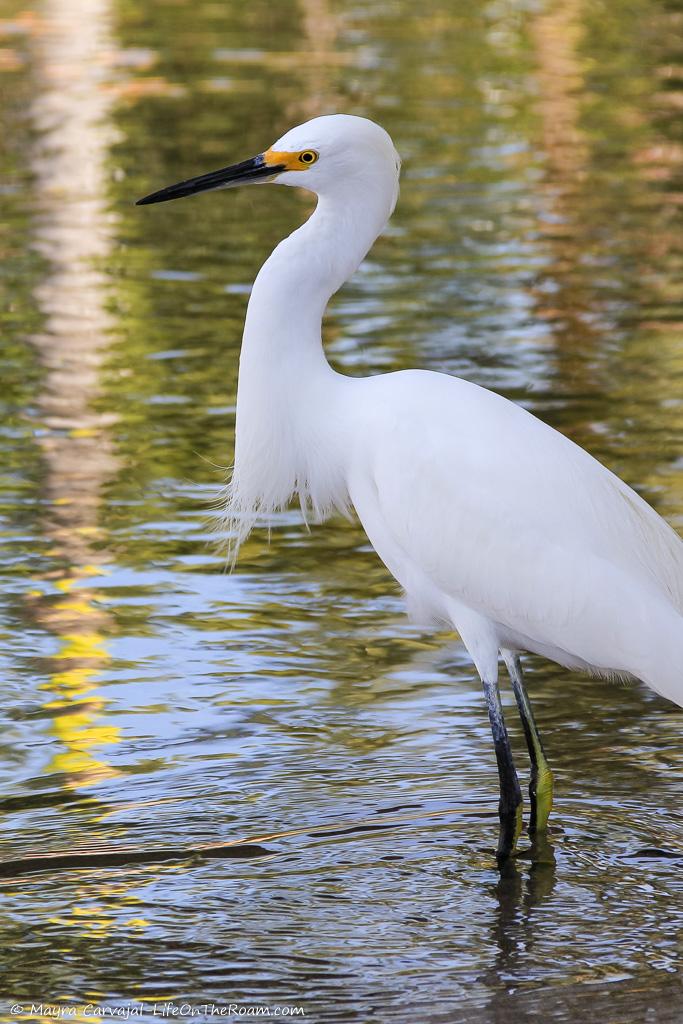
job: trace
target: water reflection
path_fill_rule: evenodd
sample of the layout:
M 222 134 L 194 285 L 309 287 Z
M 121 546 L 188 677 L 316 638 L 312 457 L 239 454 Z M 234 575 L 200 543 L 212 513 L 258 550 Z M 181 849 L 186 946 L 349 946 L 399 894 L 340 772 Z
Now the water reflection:
M 510 997 L 524 972 L 524 960 L 533 956 L 536 936 L 536 913 L 546 900 L 554 894 L 557 879 L 554 851 L 549 841 L 541 839 L 534 843 L 533 862 L 524 873 L 515 861 L 504 866 L 494 890 L 496 909 L 492 931 L 492 942 L 497 954 L 484 980 L 484 984 L 491 989 L 492 995 L 486 1008 L 493 1024 L 508 1021 L 512 1007 Z
M 582 39 L 581 2 L 552 5 L 540 11 L 530 25 L 535 54 L 541 139 L 546 173 L 540 192 L 545 206 L 539 211 L 545 260 L 532 285 L 535 316 L 547 324 L 554 343 L 558 379 L 576 396 L 605 389 L 604 375 L 596 365 L 595 354 L 605 334 L 613 325 L 602 316 L 591 279 L 579 272 L 590 242 L 582 216 L 582 194 L 588 177 L 591 158 L 589 143 L 583 130 L 580 101 L 585 89 L 583 70 L 578 51 Z
M 38 136 L 32 159 L 36 213 L 35 245 L 49 271 L 34 292 L 43 320 L 41 330 L 32 337 L 42 368 L 41 388 L 36 397 L 37 436 L 44 460 L 42 533 L 49 542 L 50 567 L 26 596 L 33 618 L 59 640 L 58 651 L 43 663 L 48 679 L 41 687 L 52 694 L 44 708 L 53 715 L 51 729 L 56 741 L 53 756 L 43 770 L 71 789 L 89 785 L 116 774 L 99 752 L 118 739 L 118 728 L 100 721 L 105 701 L 96 690 L 102 669 L 109 663 L 108 639 L 112 619 L 102 603 L 96 582 L 110 558 L 99 519 L 103 485 L 118 471 L 109 432 L 116 419 L 114 412 L 94 408 L 101 393 L 101 373 L 112 325 L 107 306 L 108 280 L 105 268 L 112 249 L 114 225 L 106 204 L 106 157 L 114 135 L 106 122 L 112 104 L 106 90 L 105 72 L 112 47 L 109 31 L 111 14 L 107 0 L 53 0 L 43 6 L 44 21 L 34 47 L 37 92 L 31 111 Z
M 376 117 L 394 134 L 405 160 L 401 201 L 390 229 L 328 313 L 325 338 L 334 364 L 352 374 L 420 364 L 463 374 L 521 401 L 595 451 L 681 525 L 683 505 L 678 189 L 680 58 L 675 41 L 676 12 L 659 3 L 469 4 L 443 0 L 353 6 L 344 0 L 238 4 L 49 0 L 39 17 L 0 0 L 3 91 L 2 304 L 0 427 L 8 467 L 2 482 L 2 691 L 9 719 L 1 747 L 6 857 L 37 853 L 178 850 L 178 857 L 2 879 L 3 977 L 18 999 L 35 994 L 35 978 L 69 1002 L 164 998 L 304 1004 L 311 1019 L 405 1021 L 577 1020 L 680 1016 L 680 714 L 646 692 L 582 679 L 530 658 L 530 687 L 558 785 L 553 847 L 532 863 L 522 857 L 500 878 L 492 868 L 497 780 L 479 685 L 460 645 L 409 628 L 401 616 L 401 598 L 355 525 L 337 521 L 307 535 L 294 509 L 251 538 L 232 577 L 207 543 L 206 513 L 231 457 L 238 342 L 250 283 L 272 246 L 306 214 L 310 200 L 287 189 L 246 190 L 162 208 L 143 221 L 131 201 L 154 187 L 263 149 L 292 122 L 337 106 Z M 183 849 L 262 843 L 267 857 L 183 859 Z M 523 736 L 513 732 L 520 768 L 526 772 Z M 37 141 L 27 129 L 27 111 L 42 127 Z

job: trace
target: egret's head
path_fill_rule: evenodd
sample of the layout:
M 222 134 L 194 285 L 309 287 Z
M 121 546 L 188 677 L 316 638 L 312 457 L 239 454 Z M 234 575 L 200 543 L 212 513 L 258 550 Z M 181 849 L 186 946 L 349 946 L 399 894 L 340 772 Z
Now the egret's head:
M 183 197 L 205 191 L 228 188 L 243 184 L 271 182 L 302 187 L 321 195 L 378 187 L 386 193 L 390 214 L 397 198 L 400 159 L 387 132 L 371 120 L 351 115 L 338 114 L 318 117 L 290 130 L 266 151 L 242 162 L 179 183 L 153 193 L 138 201 L 138 205 L 146 205 Z

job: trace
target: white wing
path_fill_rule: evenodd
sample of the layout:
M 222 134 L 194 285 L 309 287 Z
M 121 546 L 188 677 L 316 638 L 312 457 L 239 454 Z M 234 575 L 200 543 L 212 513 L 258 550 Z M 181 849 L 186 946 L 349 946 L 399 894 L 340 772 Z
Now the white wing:
M 356 440 L 351 496 L 377 550 L 407 590 L 420 572 L 439 593 L 448 595 L 519 636 L 533 640 L 536 649 L 553 648 L 567 653 L 566 662 L 582 662 L 605 671 L 629 671 L 659 688 L 644 672 L 651 653 L 641 635 L 647 630 L 654 641 L 675 633 L 671 649 L 683 656 L 683 541 L 639 496 L 578 446 L 516 405 L 467 381 L 427 371 L 407 371 L 357 381 Z

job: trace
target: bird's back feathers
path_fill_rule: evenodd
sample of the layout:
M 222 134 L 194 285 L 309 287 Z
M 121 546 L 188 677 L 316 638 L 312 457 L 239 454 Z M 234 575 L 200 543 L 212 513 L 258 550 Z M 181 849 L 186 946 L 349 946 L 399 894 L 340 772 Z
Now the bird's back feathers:
M 408 590 L 424 586 L 488 617 L 509 639 L 519 638 L 567 664 L 583 664 L 598 672 L 636 675 L 683 704 L 683 541 L 642 498 L 581 448 L 516 405 L 467 381 L 426 371 L 406 371 L 356 382 L 356 462 L 362 448 L 365 479 L 357 472 L 353 492 L 374 522 L 367 532 L 379 551 L 391 547 L 391 569 Z M 675 656 L 677 666 L 651 668 Z M 675 670 L 681 681 L 668 679 Z

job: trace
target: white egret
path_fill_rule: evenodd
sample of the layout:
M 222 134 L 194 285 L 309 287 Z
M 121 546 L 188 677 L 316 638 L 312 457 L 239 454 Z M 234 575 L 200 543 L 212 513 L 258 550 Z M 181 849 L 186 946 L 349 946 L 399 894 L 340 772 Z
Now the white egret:
M 355 271 L 393 212 L 398 196 L 400 160 L 389 135 L 371 120 L 342 114 L 319 117 L 289 131 L 267 151 L 241 163 L 167 187 L 139 201 L 145 205 L 255 181 L 303 187 L 319 196 L 313 216 L 278 245 L 257 276 L 248 305 L 239 370 L 234 471 L 229 493 L 228 516 L 239 546 L 260 515 L 285 507 L 294 494 L 321 519 L 334 510 L 354 509 L 377 553 L 404 590 L 418 620 L 457 629 L 481 677 L 492 730 L 500 784 L 498 860 L 503 861 L 513 852 L 522 827 L 522 800 L 497 687 L 499 654 L 508 666 L 531 759 L 531 833 L 544 832 L 552 802 L 552 778 L 523 682 L 518 652 L 533 652 L 566 666 L 602 676 L 639 678 L 667 699 L 683 704 L 683 542 L 644 500 L 581 448 L 512 402 L 461 378 L 424 370 L 399 371 L 360 379 L 334 372 L 324 357 L 320 326 L 328 300 Z

